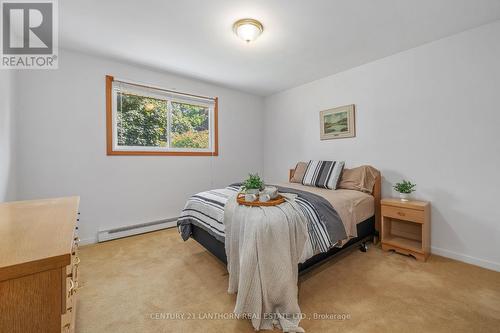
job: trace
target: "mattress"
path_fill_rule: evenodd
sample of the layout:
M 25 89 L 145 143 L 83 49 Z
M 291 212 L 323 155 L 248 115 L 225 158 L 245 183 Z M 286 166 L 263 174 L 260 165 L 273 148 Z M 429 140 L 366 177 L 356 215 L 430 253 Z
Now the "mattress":
M 335 190 L 307 186 L 297 183 L 283 183 L 277 185 L 292 188 L 313 193 L 323 197 L 332 205 L 339 215 L 344 225 L 348 238 L 347 240 L 358 236 L 357 231 L 357 224 L 375 215 L 375 201 L 372 195 L 362 192 L 354 190 L 339 189 Z

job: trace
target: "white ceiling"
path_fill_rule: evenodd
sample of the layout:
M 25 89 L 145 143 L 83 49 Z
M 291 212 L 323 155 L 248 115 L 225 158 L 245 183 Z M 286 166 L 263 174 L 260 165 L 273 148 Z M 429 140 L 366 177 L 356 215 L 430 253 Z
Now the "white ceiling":
M 500 0 L 251 0 L 151 0 L 145 1 L 105 0 L 59 0 L 61 47 L 134 63 L 156 69 L 181 74 L 260 95 L 267 95 L 317 79 L 471 28 L 500 19 Z M 232 33 L 232 22 L 245 17 L 256 18 L 262 22 L 265 30 L 258 40 L 247 45 Z

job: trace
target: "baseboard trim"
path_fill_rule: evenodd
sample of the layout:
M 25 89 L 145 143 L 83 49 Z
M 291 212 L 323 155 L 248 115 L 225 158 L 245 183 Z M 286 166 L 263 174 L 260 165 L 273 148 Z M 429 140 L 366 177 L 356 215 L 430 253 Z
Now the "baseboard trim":
M 113 236 L 101 241 L 108 241 L 142 234 L 177 227 L 177 217 L 175 218 L 167 219 L 155 222 L 142 223 L 138 224 L 119 227 L 112 230 Z M 105 232 L 107 231 L 99 231 L 94 237 L 82 238 L 80 239 L 79 244 L 80 246 L 95 244 L 99 243 L 99 233 Z M 133 230 L 135 226 L 139 229 Z
M 176 226 L 178 217 L 174 217 L 176 218 L 171 218 L 155 221 L 124 226 L 119 227 L 107 230 L 102 230 L 98 232 L 97 237 L 98 243 L 112 240 L 141 234 L 159 230 L 166 229 Z
M 482 267 L 488 269 L 500 272 L 500 263 L 498 263 L 478 258 L 463 254 L 448 250 L 437 247 L 432 246 L 431 249 L 433 254 L 439 255 L 445 257 L 453 259 L 470 264 Z
M 97 237 L 92 237 L 90 238 L 80 239 L 79 244 L 80 245 L 82 246 L 87 245 L 93 244 L 97 243 Z

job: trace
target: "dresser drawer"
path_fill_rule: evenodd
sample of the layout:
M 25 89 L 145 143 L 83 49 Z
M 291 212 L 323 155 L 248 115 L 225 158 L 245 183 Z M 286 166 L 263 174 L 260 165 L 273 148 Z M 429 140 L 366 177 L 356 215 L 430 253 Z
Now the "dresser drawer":
M 425 220 L 425 215 L 424 211 L 398 207 L 382 205 L 382 216 L 387 217 L 403 220 L 405 220 L 423 224 Z

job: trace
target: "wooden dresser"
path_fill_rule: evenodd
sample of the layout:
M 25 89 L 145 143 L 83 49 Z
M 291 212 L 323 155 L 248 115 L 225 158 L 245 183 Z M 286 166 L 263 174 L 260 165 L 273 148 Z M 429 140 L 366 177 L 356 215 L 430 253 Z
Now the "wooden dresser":
M 76 292 L 78 280 L 78 239 L 76 235 L 79 201 L 79 197 L 69 197 L 65 198 L 0 203 L 0 332 L 17 333 L 29 333 L 74 332 L 75 322 Z

